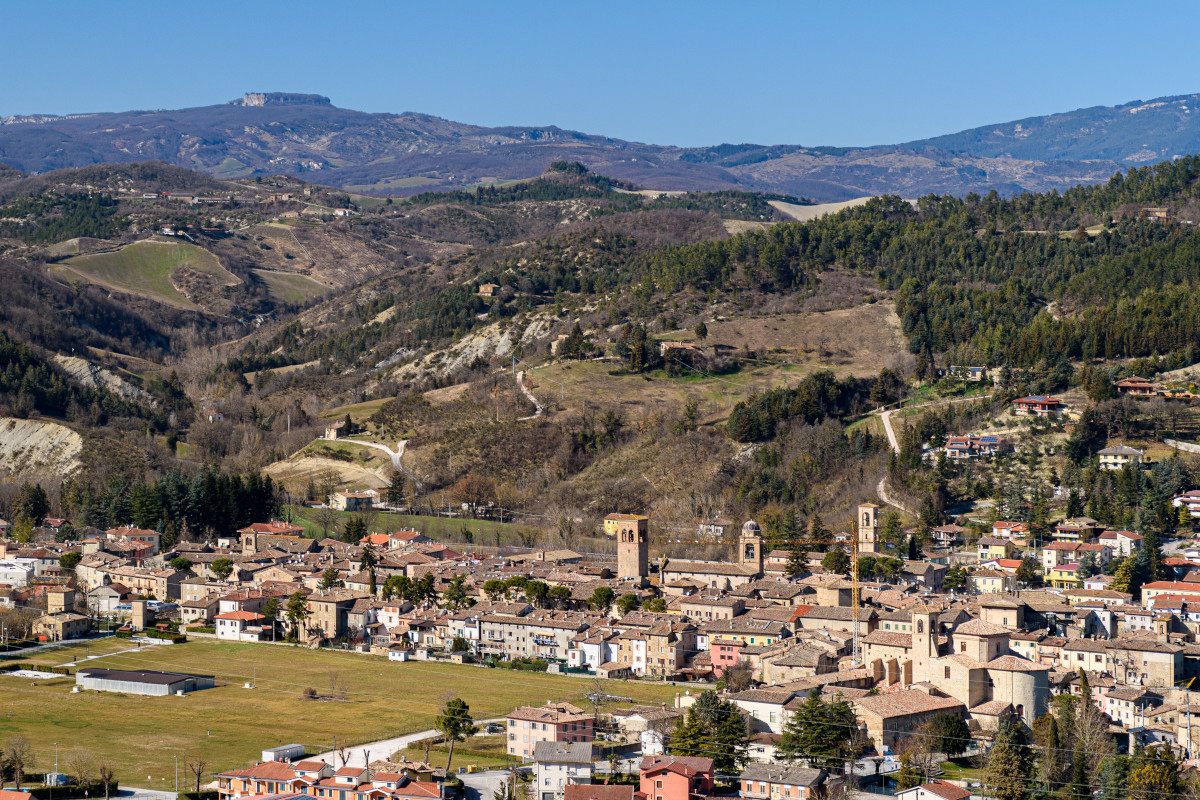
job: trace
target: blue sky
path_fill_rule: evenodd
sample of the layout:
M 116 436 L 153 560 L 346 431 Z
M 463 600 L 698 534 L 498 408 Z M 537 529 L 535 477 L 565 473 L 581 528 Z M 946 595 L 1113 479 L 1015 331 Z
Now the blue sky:
M 338 106 L 369 111 L 416 111 L 482 125 L 550 125 L 659 144 L 698 145 L 731 142 L 861 145 L 900 142 L 1038 114 L 1200 91 L 1200 49 L 1193 45 L 1200 4 L 1166 2 L 1144 7 L 1115 3 L 677 2 L 343 2 L 22 2 L 5 3 L 0 114 L 61 113 L 220 104 L 250 90 L 324 93 Z

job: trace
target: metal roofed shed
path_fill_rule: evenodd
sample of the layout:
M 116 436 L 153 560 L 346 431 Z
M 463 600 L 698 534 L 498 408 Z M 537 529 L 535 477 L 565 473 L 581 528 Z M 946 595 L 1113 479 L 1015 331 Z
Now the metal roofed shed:
M 214 676 L 170 672 L 85 668 L 76 671 L 76 684 L 83 689 L 155 696 L 164 696 L 215 687 Z

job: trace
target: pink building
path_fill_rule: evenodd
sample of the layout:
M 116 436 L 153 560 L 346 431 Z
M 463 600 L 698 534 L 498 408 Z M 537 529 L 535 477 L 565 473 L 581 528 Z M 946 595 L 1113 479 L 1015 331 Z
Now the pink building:
M 508 754 L 512 756 L 532 757 L 537 742 L 590 742 L 594 741 L 593 719 L 577 707 L 567 703 L 558 703 L 535 707 L 520 707 L 507 716 Z
M 714 782 L 713 762 L 711 758 L 652 755 L 644 758 L 640 766 L 640 780 L 638 796 L 651 800 L 691 800 L 696 797 L 705 797 L 712 794 Z
M 716 638 L 710 644 L 710 653 L 713 672 L 718 678 L 727 669 L 736 665 L 740 658 L 741 649 L 746 645 L 741 641 L 736 639 Z

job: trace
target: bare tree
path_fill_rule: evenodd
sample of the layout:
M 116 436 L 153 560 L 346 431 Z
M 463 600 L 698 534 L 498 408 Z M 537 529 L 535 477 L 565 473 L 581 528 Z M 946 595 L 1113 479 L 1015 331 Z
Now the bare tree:
M 342 767 L 347 767 L 350 759 L 350 753 L 346 744 L 342 743 L 336 750 L 337 757 L 340 762 Z
M 23 782 L 25 769 L 36 765 L 32 748 L 26 737 L 20 736 L 9 737 L 5 745 L 3 754 L 4 760 L 13 775 L 18 792 Z
M 86 786 L 92 782 L 95 776 L 96 762 L 94 755 L 89 751 L 75 747 L 67 756 L 65 760 L 65 765 L 69 774 L 74 778 L 76 784 L 80 786 Z
M 333 509 L 323 505 L 309 511 L 308 515 L 310 520 L 315 524 L 321 527 L 323 537 L 328 537 L 330 529 L 336 526 L 338 519 L 338 513 Z
M 749 688 L 754 677 L 753 668 L 747 660 L 741 659 L 735 664 L 725 669 L 722 676 L 725 680 L 725 685 L 730 691 L 739 692 Z
M 330 688 L 330 695 L 332 699 L 340 699 L 344 700 L 346 697 L 346 693 L 340 682 L 340 673 L 336 670 L 330 670 L 328 675 Z
M 195 756 L 188 756 L 186 760 L 186 768 L 195 776 L 195 792 L 200 793 L 201 780 L 205 770 L 207 763 L 203 755 L 199 754 Z
M 105 800 L 109 800 L 110 788 L 115 779 L 115 773 L 110 763 L 106 761 L 102 761 L 98 763 L 97 772 L 100 781 L 104 784 Z

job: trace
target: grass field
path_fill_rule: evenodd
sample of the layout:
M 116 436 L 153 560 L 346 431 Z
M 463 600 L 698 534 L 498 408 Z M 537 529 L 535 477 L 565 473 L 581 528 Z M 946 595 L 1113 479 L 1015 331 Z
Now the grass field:
M 456 745 L 454 755 L 454 764 L 458 766 L 473 765 L 483 769 L 500 768 L 507 767 L 512 759 L 508 756 L 506 737 L 502 735 L 472 737 L 469 741 Z M 395 755 L 403 755 L 409 761 L 423 760 L 425 755 L 424 748 L 420 743 L 415 743 Z M 429 762 L 444 767 L 448 754 L 448 749 L 440 746 L 434 746 L 429 749 Z
M 114 290 L 146 297 L 179 308 L 194 309 L 198 307 L 175 288 L 170 279 L 172 271 L 184 266 L 216 278 L 225 285 L 237 285 L 240 280 L 222 267 L 216 257 L 202 248 L 190 244 L 147 240 L 128 245 L 117 252 L 78 256 L 48 268 L 55 276 L 69 281 L 79 279 L 104 286 Z
M 496 533 L 499 532 L 501 544 L 518 546 L 517 531 L 522 525 L 488 520 L 464 519 L 385 513 L 378 513 L 375 517 L 372 527 L 375 532 L 389 533 L 405 528 L 420 530 L 432 539 L 457 547 L 462 540 L 461 530 L 464 526 L 472 532 L 475 544 L 489 546 L 496 545 Z M 305 528 L 308 536 L 318 537 L 322 536 L 322 527 L 304 517 L 303 511 L 293 519 L 294 523 Z M 337 529 L 351 516 L 352 512 L 337 512 Z
M 150 697 L 94 692 L 72 694 L 73 677 L 42 681 L 0 676 L 0 741 L 17 734 L 28 738 L 41 768 L 52 765 L 56 741 L 62 754 L 80 746 L 112 762 L 122 783 L 173 790 L 176 754 L 182 771 L 186 756 L 202 754 L 212 772 L 256 763 L 262 748 L 294 742 L 331 750 L 333 741 L 359 743 L 429 729 L 447 694 L 461 695 L 477 719 L 499 716 L 519 705 L 569 699 L 579 702 L 589 682 L 580 678 L 419 662 L 395 663 L 377 657 L 283 646 L 220 643 L 205 639 L 180 645 L 146 647 L 139 651 L 107 655 L 87 663 L 108 668 L 186 671 L 217 676 L 218 687 L 181 697 Z M 677 691 L 671 686 L 632 682 L 619 684 L 619 693 L 643 702 L 669 701 Z M 83 646 L 38 654 L 37 663 L 62 664 L 84 654 Z M 322 695 L 331 695 L 331 676 L 335 676 L 345 701 L 302 700 L 301 693 L 309 686 Z M 129 642 L 104 641 L 91 649 L 129 647 Z M 253 677 L 257 688 L 250 690 L 241 687 Z
M 304 275 L 266 270 L 256 269 L 250 271 L 267 286 L 268 291 L 273 298 L 280 301 L 291 303 L 303 303 L 321 296 L 329 291 L 328 287 Z

